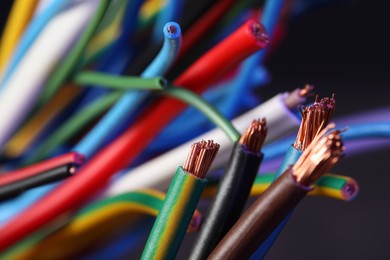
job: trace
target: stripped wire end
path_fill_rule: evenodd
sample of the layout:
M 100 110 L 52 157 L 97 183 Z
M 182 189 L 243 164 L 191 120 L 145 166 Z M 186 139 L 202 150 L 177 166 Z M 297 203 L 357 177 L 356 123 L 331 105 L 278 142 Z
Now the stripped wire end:
M 286 98 L 284 102 L 285 102 L 287 108 L 291 110 L 297 107 L 297 105 L 301 104 L 305 102 L 307 97 L 315 95 L 313 93 L 314 87 L 313 85 L 307 84 L 302 88 L 298 88 L 291 92 Z
M 238 142 L 243 145 L 247 148 L 247 150 L 253 153 L 259 153 L 264 143 L 267 133 L 267 127 L 266 120 L 264 117 L 263 119 L 259 119 L 253 120 L 251 124 L 243 134 Z
M 266 32 L 265 27 L 255 19 L 254 19 L 248 24 L 250 24 L 250 28 L 251 32 L 264 47 L 269 44 L 270 40 L 270 38 Z
M 310 186 L 324 174 L 330 170 L 343 156 L 345 148 L 341 138 L 341 134 L 344 130 L 334 130 L 327 134 L 327 130 L 334 128 L 335 124 L 331 124 L 320 132 L 306 149 L 292 168 L 293 175 L 298 183 L 305 186 Z
M 183 166 L 183 169 L 187 172 L 201 179 L 203 179 L 208 171 L 219 149 L 220 145 L 215 143 L 211 140 L 206 141 L 202 140 L 192 145 L 191 150 L 188 156 L 186 161 Z
M 334 93 L 331 98 L 326 97 L 318 101 L 318 96 L 316 96 L 315 101 L 311 106 L 305 107 L 299 107 L 302 117 L 301 125 L 298 131 L 297 137 L 294 143 L 294 147 L 300 151 L 304 151 L 310 145 L 313 140 L 322 130 L 326 128 L 334 112 L 335 106 L 335 98 Z

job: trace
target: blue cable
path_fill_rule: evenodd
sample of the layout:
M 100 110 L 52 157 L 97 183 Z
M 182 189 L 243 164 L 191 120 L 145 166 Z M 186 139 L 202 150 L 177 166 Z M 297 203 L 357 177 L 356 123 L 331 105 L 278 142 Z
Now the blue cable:
M 163 41 L 163 38 L 161 34 L 161 28 L 163 28 L 166 23 L 170 21 L 178 21 L 178 19 L 180 15 L 182 7 L 182 1 L 180 0 L 167 0 L 162 2 L 166 2 L 165 6 L 161 9 L 157 15 L 157 19 L 156 19 L 152 36 L 153 40 L 153 42 L 158 44 L 159 43 Z
M 81 260 L 86 260 L 91 259 L 95 260 L 118 259 L 122 259 L 131 252 L 135 250 L 141 243 L 147 239 L 148 233 L 148 228 L 153 224 L 154 218 L 149 218 L 142 221 L 132 230 L 121 235 L 108 243 L 108 245 L 97 248 L 94 251 L 87 255 L 80 257 Z
M 0 204 L 0 226 L 5 224 L 9 220 L 20 213 L 24 209 L 30 206 L 32 202 L 34 202 L 39 199 L 43 196 L 49 191 L 57 186 L 59 182 L 38 187 L 25 192 L 21 195 L 14 199 L 6 201 Z
M 84 155 L 89 158 L 104 144 L 106 140 L 110 138 L 112 133 L 119 123 L 130 116 L 145 99 L 148 95 L 148 92 L 144 91 L 128 91 L 121 98 L 107 113 L 98 123 L 76 146 L 74 150 Z M 160 52 L 150 65 L 145 70 L 141 75 L 141 77 L 151 77 L 163 75 L 165 72 L 173 62 L 177 56 L 181 41 L 181 32 L 180 27 L 177 23 L 169 22 L 164 27 L 163 32 L 164 30 L 165 39 L 164 44 Z
M 134 32 L 136 28 L 137 14 L 142 5 L 143 0 L 129 0 L 123 17 L 122 26 L 122 32 L 118 39 L 112 44 L 107 52 L 104 56 L 101 62 L 99 62 L 98 71 L 101 71 L 116 75 L 122 74 L 127 65 L 134 55 L 134 46 L 129 45 L 129 39 Z M 103 88 L 92 87 L 85 90 L 86 93 L 75 109 L 77 110 L 81 109 L 93 101 L 109 92 L 109 89 Z
M 23 35 L 10 60 L 10 61 L 5 70 L 2 81 L 0 85 L 0 90 L 3 90 L 4 87 L 12 74 L 26 53 L 37 37 L 44 28 L 49 22 L 63 7 L 67 1 L 63 0 L 52 0 L 48 5 L 39 15 L 34 17 L 32 21 L 26 29 Z

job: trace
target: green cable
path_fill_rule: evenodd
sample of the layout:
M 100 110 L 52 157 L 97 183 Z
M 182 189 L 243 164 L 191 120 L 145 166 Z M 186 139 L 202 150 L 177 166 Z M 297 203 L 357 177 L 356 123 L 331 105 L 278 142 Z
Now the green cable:
M 114 92 L 99 98 L 90 103 L 79 112 L 71 117 L 59 128 L 55 131 L 43 142 L 38 146 L 34 153 L 29 160 L 28 163 L 31 163 L 39 161 L 47 157 L 54 148 L 57 147 L 66 142 L 76 134 L 78 133 L 91 122 L 104 112 L 121 97 L 122 93 L 118 92 Z
M 167 83 L 165 79 L 161 77 L 146 78 L 123 76 L 120 77 L 104 73 L 92 72 L 80 72 L 74 77 L 73 81 L 77 84 L 83 86 L 89 86 L 93 85 L 98 86 L 105 85 L 109 85 L 113 87 L 118 90 L 161 90 L 165 87 Z
M 179 167 L 171 184 L 161 209 L 154 224 L 146 245 L 142 254 L 141 259 L 174 259 L 184 236 L 197 204 L 201 196 L 203 190 L 207 182 L 205 179 L 200 179 L 193 175 L 186 172 L 180 167 Z
M 163 90 L 162 94 L 177 98 L 193 106 L 209 118 L 210 122 L 211 121 L 222 130 L 233 143 L 239 140 L 241 135 L 228 119 L 218 111 L 215 107 L 198 95 L 191 91 L 184 88 L 174 87 L 173 86 Z
M 90 40 L 94 34 L 108 7 L 111 2 L 108 0 L 100 0 L 100 3 L 96 11 L 94 16 L 84 32 L 78 41 L 75 45 L 62 63 L 58 67 L 53 74 L 49 79 L 44 89 L 43 95 L 41 97 L 40 104 L 45 104 L 54 94 L 65 80 L 69 77 L 72 72 L 76 71 L 75 68 L 79 59 L 82 55 Z
M 217 126 L 224 132 L 233 143 L 239 140 L 240 134 L 227 118 L 219 112 L 213 105 L 209 103 L 201 97 L 193 92 L 184 88 L 177 87 L 170 85 L 166 86 L 165 82 L 161 82 L 165 84 L 160 88 L 162 94 L 165 95 L 176 98 L 186 103 L 195 107 L 206 116 Z M 124 90 L 127 89 L 125 83 L 119 86 L 119 82 L 124 78 L 124 82 L 129 77 L 113 76 L 101 73 L 99 76 L 99 84 L 109 88 Z M 89 81 L 84 83 L 90 83 Z
M 107 207 L 109 207 L 115 204 L 128 203 L 135 203 L 154 210 L 160 211 L 164 201 L 162 197 L 158 194 L 154 194 L 146 190 L 144 191 L 140 191 L 130 192 L 107 198 L 95 202 L 91 204 L 84 208 L 76 214 L 73 218 L 84 217 L 85 215 L 92 214 Z M 8 250 L 0 257 L 0 259 L 13 259 L 30 248 L 49 235 L 54 231 L 50 228 L 48 229 L 43 229 L 30 236 Z
M 104 112 L 118 100 L 122 96 L 122 91 L 110 93 L 95 100 L 82 109 L 82 110 L 70 118 L 59 128 L 54 132 L 39 145 L 34 153 L 31 157 L 28 163 L 36 162 L 48 156 L 53 149 L 65 143 L 82 129 Z M 74 82 L 78 84 L 94 85 L 95 84 L 111 84 L 117 89 L 127 90 L 130 89 L 144 90 L 146 89 L 150 90 L 163 89 L 166 83 L 165 79 L 160 77 L 146 79 L 135 77 L 121 77 L 111 76 L 103 73 L 87 72 L 81 72 L 74 77 Z
M 84 216 L 88 214 L 92 214 L 96 211 L 113 204 L 124 202 L 129 202 L 136 203 L 155 210 L 159 212 L 163 204 L 163 198 L 159 196 L 150 193 L 146 191 L 136 191 L 134 192 L 130 192 L 121 194 L 113 197 L 109 197 L 102 200 L 97 201 L 89 205 L 78 212 L 75 218 Z

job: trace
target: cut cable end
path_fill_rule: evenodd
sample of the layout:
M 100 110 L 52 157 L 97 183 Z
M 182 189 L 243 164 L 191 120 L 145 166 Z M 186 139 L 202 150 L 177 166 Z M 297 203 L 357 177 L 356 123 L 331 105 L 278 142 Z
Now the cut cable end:
M 262 119 L 257 119 L 253 120 L 251 124 L 240 138 L 239 143 L 245 146 L 248 150 L 249 151 L 256 154 L 260 152 L 262 146 L 263 146 L 267 133 L 267 126 L 266 119 L 264 118 Z
M 211 140 L 206 141 L 202 140 L 192 145 L 191 150 L 188 156 L 186 161 L 183 166 L 183 169 L 187 172 L 199 178 L 203 179 L 210 167 L 218 151 L 220 146 L 218 143 L 215 143 Z

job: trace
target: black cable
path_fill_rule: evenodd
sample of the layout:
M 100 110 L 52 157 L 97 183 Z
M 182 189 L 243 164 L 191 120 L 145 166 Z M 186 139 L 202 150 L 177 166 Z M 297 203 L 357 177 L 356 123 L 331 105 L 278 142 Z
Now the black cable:
M 190 256 L 190 259 L 206 259 L 215 247 L 235 223 L 240 216 L 246 202 L 263 157 L 262 153 L 252 153 L 247 150 L 244 145 L 236 142 L 226 168 L 224 175 L 217 192 L 216 198 L 204 223 Z
M 18 195 L 29 189 L 61 180 L 73 175 L 75 172 L 76 166 L 73 164 L 65 164 L 67 165 L 60 166 L 33 176 L 14 182 L 5 185 L 0 187 L 0 201 L 9 199 Z

